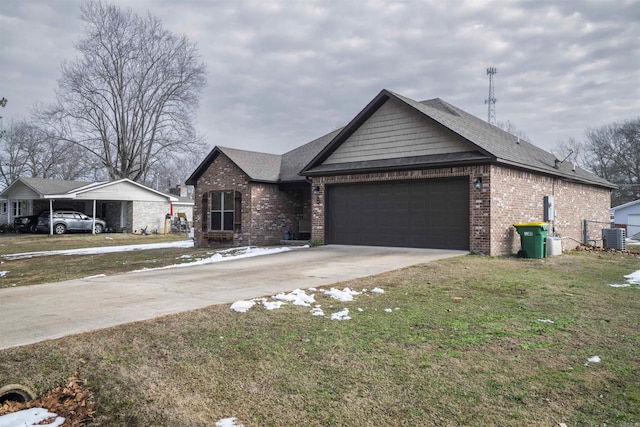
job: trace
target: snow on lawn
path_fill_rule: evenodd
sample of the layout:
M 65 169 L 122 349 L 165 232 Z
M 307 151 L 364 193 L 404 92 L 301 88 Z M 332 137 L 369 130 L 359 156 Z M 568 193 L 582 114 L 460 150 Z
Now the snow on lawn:
M 215 423 L 215 427 L 244 427 L 244 425 L 242 424 L 238 424 L 236 423 L 237 419 L 236 417 L 232 417 L 228 418 L 225 418 L 220 420 Z
M 217 252 L 210 257 L 201 259 L 196 259 L 195 261 L 154 268 L 146 268 L 131 271 L 130 273 L 144 272 L 148 271 L 188 267 L 199 265 L 203 265 L 235 259 L 248 258 L 258 256 L 274 254 L 294 250 L 295 247 L 277 247 L 269 248 L 247 247 L 239 247 Z M 308 248 L 308 246 L 297 246 L 296 248 Z
M 41 408 L 31 408 L 0 416 L 0 427 L 34 427 L 40 425 L 44 421 L 53 419 L 53 421 L 46 424 L 46 426 L 55 427 L 61 426 L 64 422 L 66 418 L 57 416 L 57 414 L 48 412 L 48 410 Z
M 633 287 L 640 287 L 640 270 L 639 270 L 627 275 L 623 276 L 627 279 L 627 283 L 621 284 L 609 284 L 609 286 L 617 288 L 626 287 L 630 287 L 634 285 L 636 285 Z
M 42 256 L 57 255 L 88 255 L 106 253 L 123 252 L 141 250 L 171 248 L 193 248 L 194 244 L 193 240 L 185 240 L 181 241 L 146 244 L 128 245 L 89 248 L 62 250 L 30 252 L 25 253 L 9 254 L 3 255 L 2 257 L 8 260 L 12 260 L 30 258 Z
M 304 306 L 309 306 L 315 302 L 314 295 L 307 295 L 304 290 L 296 289 L 288 294 L 280 293 L 272 298 L 283 301 L 292 303 L 293 305 Z
M 256 305 L 263 305 L 265 309 L 270 310 L 277 309 L 288 303 L 299 306 L 311 306 L 315 301 L 315 294 L 307 294 L 306 290 L 297 289 L 287 293 L 280 293 L 270 298 L 278 301 L 270 301 L 266 298 L 257 298 L 250 300 L 242 300 L 234 302 L 230 308 L 239 313 L 244 313 Z M 341 290 L 334 288 L 327 290 L 321 290 L 319 291 L 332 298 L 342 302 L 349 302 L 354 301 L 354 296 L 361 295 L 369 292 L 365 289 L 360 292 L 354 291 L 349 288 L 345 288 Z M 351 320 L 348 307 L 341 310 L 330 315 L 330 319 L 335 320 Z M 312 316 L 324 317 L 325 313 L 321 306 L 317 304 L 310 311 Z M 376 288 L 371 293 L 384 293 L 384 289 Z M 317 288 L 309 288 L 308 291 L 317 291 Z M 363 309 L 358 307 L 357 312 L 363 312 Z M 392 308 L 384 310 L 391 312 Z M 399 311 L 399 308 L 394 309 Z
M 361 294 L 361 292 L 352 291 L 351 289 L 345 288 L 342 290 L 332 288 L 329 290 L 322 290 L 322 292 L 331 297 L 340 301 L 346 302 L 355 300 L 353 297 Z

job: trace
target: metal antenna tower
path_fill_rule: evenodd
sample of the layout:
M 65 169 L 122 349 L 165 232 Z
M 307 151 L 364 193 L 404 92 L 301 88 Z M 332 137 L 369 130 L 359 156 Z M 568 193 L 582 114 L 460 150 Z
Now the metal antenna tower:
M 496 67 L 489 67 L 486 72 L 489 77 L 489 97 L 485 100 L 485 104 L 488 104 L 488 118 L 487 120 L 489 124 L 495 124 L 496 120 L 495 109 L 495 104 L 497 100 L 494 95 L 494 91 L 493 76 L 498 73 Z

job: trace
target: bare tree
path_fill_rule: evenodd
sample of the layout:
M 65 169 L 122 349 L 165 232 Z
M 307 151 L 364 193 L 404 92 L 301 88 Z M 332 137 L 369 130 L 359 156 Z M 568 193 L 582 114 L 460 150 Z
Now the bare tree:
M 112 5 L 103 5 L 99 0 L 81 4 L 82 20 L 86 23 L 83 38 L 75 45 L 82 57 L 62 65 L 62 75 L 58 85 L 56 105 L 46 111 L 50 125 L 54 127 L 58 138 L 71 142 L 83 148 L 97 158 L 106 170 L 110 179 L 128 178 L 137 181 L 145 181 L 156 162 L 168 153 L 192 151 L 201 145 L 193 126 L 193 120 L 198 106 L 200 90 L 205 86 L 205 66 L 200 60 L 195 47 L 185 36 L 177 36 L 164 29 L 158 19 L 150 15 L 142 17 Z
M 501 122 L 496 123 L 496 127 L 497 127 L 525 141 L 530 142 L 529 138 L 525 132 L 517 128 L 511 121 L 507 120 L 507 123 Z
M 12 121 L 8 129 L 3 129 L 0 141 L 0 174 L 2 181 L 0 184 L 4 187 L 9 185 L 22 174 L 27 169 L 26 164 L 27 153 L 22 143 L 22 128 Z
M 69 142 L 56 139 L 34 124 L 21 119 L 12 122 L 0 141 L 0 176 L 4 185 L 9 185 L 20 176 L 73 180 L 87 178 L 96 167 L 83 149 Z
M 572 137 L 566 140 L 560 141 L 556 144 L 556 147 L 552 151 L 556 156 L 560 160 L 566 159 L 570 162 L 575 164 L 583 168 L 587 168 L 587 161 L 585 155 L 586 150 L 585 148 L 585 144 Z
M 619 189 L 612 192 L 612 205 L 616 206 L 640 198 L 640 117 L 621 122 L 617 122 L 586 131 L 585 151 L 587 168 L 602 177 L 618 185 Z

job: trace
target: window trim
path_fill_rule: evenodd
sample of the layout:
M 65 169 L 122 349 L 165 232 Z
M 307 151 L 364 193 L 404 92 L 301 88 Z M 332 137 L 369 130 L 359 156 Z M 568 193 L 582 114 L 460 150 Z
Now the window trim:
M 19 201 L 14 201 L 12 202 L 11 203 L 11 213 L 13 218 L 20 216 L 23 216 L 23 207 L 21 202 Z
M 232 190 L 217 190 L 215 191 L 210 191 L 208 199 L 208 214 L 209 218 L 208 223 L 208 227 L 209 231 L 218 232 L 234 232 L 235 228 L 236 209 L 235 208 L 235 192 Z M 229 226 L 231 228 L 225 228 L 225 214 L 229 213 L 231 213 L 232 217 Z M 230 193 L 232 200 L 229 207 L 225 205 L 225 195 Z M 218 227 L 214 228 L 213 222 L 215 215 L 213 214 L 218 214 L 220 219 Z M 215 200 L 220 202 L 220 209 L 213 209 L 213 203 Z

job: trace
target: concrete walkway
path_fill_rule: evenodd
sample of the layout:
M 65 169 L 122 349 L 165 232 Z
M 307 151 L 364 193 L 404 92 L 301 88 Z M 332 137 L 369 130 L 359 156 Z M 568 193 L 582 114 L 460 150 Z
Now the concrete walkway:
M 0 349 L 30 344 L 46 340 L 205 307 L 209 305 L 231 303 L 240 300 L 273 295 L 298 289 L 330 285 L 343 281 L 372 275 L 444 258 L 463 255 L 468 252 L 461 251 L 328 245 L 320 247 L 300 249 L 269 255 L 225 261 L 208 265 L 151 271 L 12 288 L 0 289 Z

